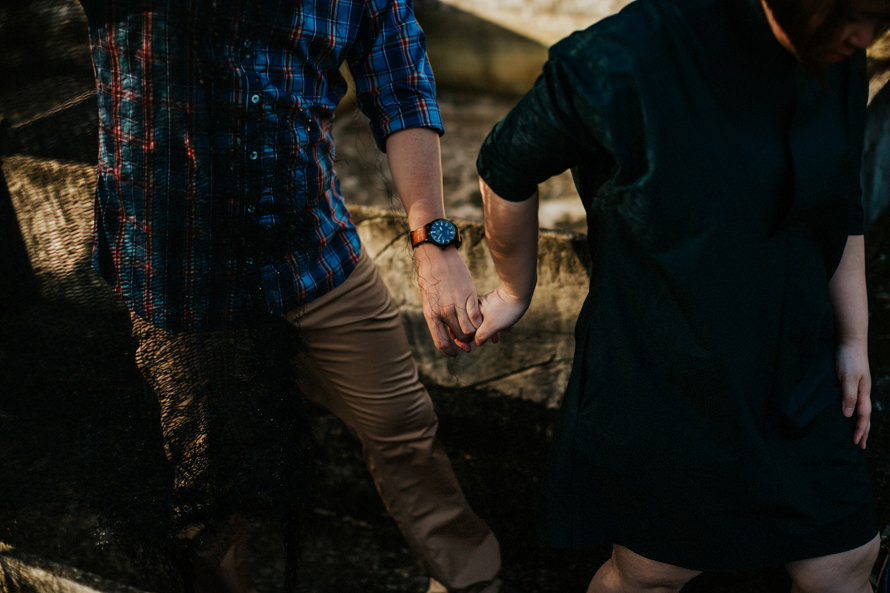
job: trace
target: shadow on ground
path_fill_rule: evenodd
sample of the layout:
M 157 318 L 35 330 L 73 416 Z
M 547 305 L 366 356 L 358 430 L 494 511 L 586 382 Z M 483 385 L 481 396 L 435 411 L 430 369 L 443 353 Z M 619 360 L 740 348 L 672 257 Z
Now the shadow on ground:
M 170 510 L 168 485 L 172 480 L 162 454 L 156 406 L 135 369 L 126 313 L 99 307 L 38 299 L 18 311 L 4 311 L 0 320 L 0 542 L 148 591 L 177 593 L 182 589 L 175 563 L 158 531 Z M 502 541 L 505 577 L 540 593 L 583 591 L 596 565 L 606 558 L 607 549 L 570 553 L 548 550 L 535 541 L 534 532 L 538 482 L 555 413 L 534 403 L 494 397 L 478 391 L 433 391 L 441 421 L 441 435 L 472 505 L 491 525 Z M 413 561 L 393 522 L 388 518 L 363 467 L 356 442 L 337 420 L 319 409 L 309 409 L 311 453 L 315 471 L 301 545 L 300 590 L 312 593 L 344 593 L 423 592 L 427 582 Z M 283 590 L 284 558 L 280 529 L 273 521 L 258 519 L 251 524 L 255 574 L 261 593 Z M 789 590 L 787 579 L 780 570 L 742 574 L 707 574 L 687 586 L 686 592 L 769 593 Z M 878 495 L 886 487 L 886 457 L 888 433 L 885 405 L 890 405 L 890 381 L 882 374 L 875 392 L 882 411 L 876 411 L 870 455 Z M 887 518 L 887 501 L 882 499 L 882 517 Z M 879 317 L 885 329 L 888 310 Z

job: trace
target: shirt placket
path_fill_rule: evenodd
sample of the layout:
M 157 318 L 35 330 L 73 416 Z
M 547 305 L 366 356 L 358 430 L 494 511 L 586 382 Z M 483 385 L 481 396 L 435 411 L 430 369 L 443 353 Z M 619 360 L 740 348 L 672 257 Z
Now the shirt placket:
M 256 67 L 258 60 L 257 52 L 263 50 L 257 46 L 254 30 L 244 24 L 250 22 L 251 10 L 249 2 L 239 32 L 232 40 L 232 49 L 242 67 L 240 71 L 243 85 L 237 95 L 238 107 L 243 115 L 243 125 L 238 154 L 242 164 L 243 174 L 239 193 L 246 227 L 239 238 L 242 248 L 242 262 L 249 300 L 261 302 L 265 300 L 262 270 L 268 259 L 261 241 L 264 222 L 272 212 L 264 195 L 265 171 L 271 169 L 275 159 L 274 148 L 268 144 L 269 140 L 264 137 L 266 101 L 264 101 L 262 83 Z
M 298 231 L 293 223 L 302 213 L 293 211 L 306 205 L 308 165 L 312 161 L 306 153 L 313 127 L 311 114 L 301 97 L 296 97 L 299 123 L 291 127 L 286 99 L 276 103 L 277 94 L 285 92 L 286 85 L 275 89 L 270 86 L 287 72 L 285 49 L 270 47 L 266 39 L 256 36 L 248 24 L 259 19 L 272 22 L 275 15 L 252 14 L 257 10 L 256 4 L 250 2 L 238 44 L 239 59 L 244 66 L 242 99 L 245 125 L 240 152 L 244 168 L 242 197 L 246 224 L 250 232 L 245 233 L 244 264 L 247 279 L 247 288 L 251 296 L 264 303 L 270 311 L 283 312 L 286 304 L 279 280 L 287 250 L 296 242 L 306 239 L 290 236 Z M 304 266 L 306 257 L 303 249 L 298 249 L 296 255 Z M 300 71 L 293 69 L 292 76 L 301 76 Z

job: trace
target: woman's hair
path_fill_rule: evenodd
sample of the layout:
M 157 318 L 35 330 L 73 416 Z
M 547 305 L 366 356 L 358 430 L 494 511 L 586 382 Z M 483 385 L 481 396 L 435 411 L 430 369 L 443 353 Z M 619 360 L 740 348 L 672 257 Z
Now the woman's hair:
M 853 0 L 764 0 L 772 12 L 773 16 L 790 40 L 803 63 L 812 66 L 818 50 L 832 41 L 846 21 L 854 15 Z M 890 0 L 884 0 L 886 17 L 878 23 L 878 36 L 890 27 Z

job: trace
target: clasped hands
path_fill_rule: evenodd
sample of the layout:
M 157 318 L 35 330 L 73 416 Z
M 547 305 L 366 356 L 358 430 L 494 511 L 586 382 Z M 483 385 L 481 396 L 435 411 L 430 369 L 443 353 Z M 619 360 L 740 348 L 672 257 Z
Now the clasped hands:
M 424 244 L 415 249 L 415 265 L 422 298 L 424 316 L 436 348 L 448 356 L 457 356 L 459 349 L 469 353 L 473 344 L 480 346 L 489 341 L 496 344 L 499 340 L 499 333 L 515 324 L 527 310 L 531 297 L 524 298 L 510 294 L 502 285 L 480 298 L 467 268 L 454 247 L 443 250 L 433 245 Z

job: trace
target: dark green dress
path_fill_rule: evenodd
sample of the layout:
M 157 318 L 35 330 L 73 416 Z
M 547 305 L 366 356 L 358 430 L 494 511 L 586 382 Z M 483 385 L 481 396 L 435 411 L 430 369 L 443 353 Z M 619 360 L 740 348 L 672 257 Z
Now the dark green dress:
M 542 525 L 544 541 L 562 548 L 615 542 L 656 560 L 700 570 L 739 570 L 839 552 L 867 543 L 878 531 L 864 455 L 852 442 L 852 422 L 841 415 L 840 388 L 833 365 L 835 332 L 827 285 L 850 234 L 860 234 L 859 166 L 866 102 L 865 56 L 862 52 L 820 74 L 807 74 L 774 38 L 757 0 L 637 0 L 620 13 L 558 43 L 534 88 L 489 135 L 478 158 L 479 172 L 499 195 L 517 201 L 529 197 L 539 181 L 571 167 L 587 212 L 593 267 L 589 293 L 577 323 L 575 361 L 544 481 Z

